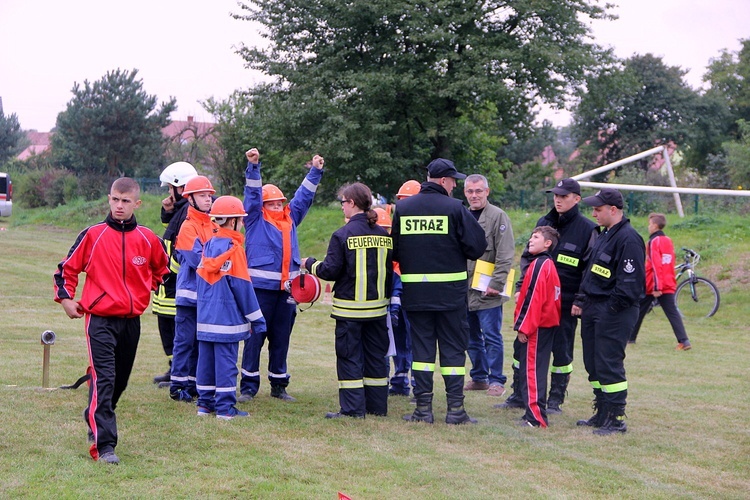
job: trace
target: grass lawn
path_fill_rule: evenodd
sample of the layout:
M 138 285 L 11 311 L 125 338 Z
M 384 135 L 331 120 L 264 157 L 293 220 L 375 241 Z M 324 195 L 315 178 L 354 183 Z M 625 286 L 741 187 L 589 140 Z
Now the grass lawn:
M 338 410 L 331 307 L 320 303 L 298 315 L 289 356 L 290 393 L 299 400 L 291 405 L 271 398 L 265 379 L 257 399 L 243 406 L 252 416 L 227 422 L 195 416 L 195 406 L 173 401 L 150 381 L 167 367 L 153 314 L 143 315 L 141 344 L 130 383 L 117 410 L 120 442 L 117 452 L 123 462 L 118 466 L 99 465 L 88 457 L 85 424 L 81 416 L 87 397 L 85 386 L 75 391 L 42 389 L 42 330 L 53 329 L 58 341 L 51 349 L 50 384 L 56 386 L 73 383 L 88 365 L 81 320 L 70 320 L 52 299 L 52 275 L 82 226 L 72 229 L 0 220 L 0 267 L 3 284 L 0 293 L 0 498 L 71 498 L 103 496 L 137 498 L 335 498 L 339 490 L 354 498 L 580 498 L 603 497 L 644 498 L 747 498 L 750 493 L 750 346 L 747 323 L 750 265 L 746 219 L 728 216 L 691 225 L 689 219 L 666 229 L 679 246 L 695 246 L 705 257 L 698 269 L 720 285 L 723 301 L 716 317 L 686 324 L 694 348 L 687 352 L 674 351 L 676 341 L 661 310 L 646 318 L 637 344 L 628 347 L 626 366 L 629 382 L 627 434 L 601 437 L 575 425 L 577 419 L 591 416 L 591 395 L 577 342 L 575 366 L 563 415 L 552 415 L 548 430 L 516 426 L 521 411 L 492 409 L 499 400 L 476 392 L 467 393 L 466 408 L 480 424 L 456 427 L 444 425 L 445 398 L 442 379 L 436 375 L 435 425 L 402 422 L 401 416 L 414 410 L 406 397 L 391 398 L 388 418 L 324 420 L 325 411 Z M 331 231 L 339 223 L 340 213 L 317 208 L 305 222 L 304 251 L 321 258 Z M 510 213 L 518 239 L 526 238 L 537 217 L 519 213 Z M 505 306 L 506 369 L 509 373 L 511 337 L 508 326 L 513 306 Z M 633 224 L 644 234 L 646 219 L 636 219 Z

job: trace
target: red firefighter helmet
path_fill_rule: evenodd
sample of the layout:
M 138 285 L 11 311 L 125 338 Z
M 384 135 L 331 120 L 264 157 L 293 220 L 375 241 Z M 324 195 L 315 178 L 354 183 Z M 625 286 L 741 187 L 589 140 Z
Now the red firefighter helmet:
M 382 227 L 389 229 L 392 227 L 392 222 L 390 217 L 385 209 L 378 207 L 374 208 L 374 210 L 378 216 L 377 224 Z
M 270 201 L 278 201 L 276 200 L 286 201 L 287 199 L 284 195 L 282 191 L 276 186 L 272 184 L 266 184 L 262 186 L 262 200 L 264 203 Z
M 415 180 L 408 180 L 400 187 L 395 198 L 400 199 L 412 196 L 420 192 L 421 186 L 419 182 Z
M 308 273 L 301 273 L 291 281 L 290 290 L 291 295 L 297 303 L 313 303 L 320 297 L 321 291 L 321 285 L 320 281 L 315 275 Z
M 212 185 L 210 180 L 207 177 L 200 175 L 190 178 L 185 185 L 185 188 L 183 192 L 183 196 L 185 197 L 191 194 L 202 192 L 207 192 L 211 194 L 215 194 L 215 190 Z

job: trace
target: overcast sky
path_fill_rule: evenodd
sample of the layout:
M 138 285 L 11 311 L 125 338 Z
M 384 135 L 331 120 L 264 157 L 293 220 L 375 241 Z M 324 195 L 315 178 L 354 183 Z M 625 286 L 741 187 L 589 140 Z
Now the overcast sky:
M 88 0 L 0 0 L 0 89 L 5 115 L 16 113 L 23 129 L 50 130 L 72 96 L 71 90 L 75 82 L 97 81 L 109 70 L 138 68 L 146 93 L 157 95 L 162 102 L 172 96 L 177 98 L 178 109 L 171 117 L 178 120 L 191 115 L 200 121 L 211 121 L 198 102 L 212 96 L 223 100 L 235 89 L 248 87 L 261 80 L 262 76 L 247 70 L 233 48 L 243 42 L 250 45 L 261 39 L 251 23 L 230 18 L 230 13 L 241 12 L 235 0 L 132 0 L 122 3 Z M 620 20 L 593 25 L 596 42 L 613 47 L 620 58 L 649 53 L 662 57 L 667 64 L 689 70 L 686 81 L 697 89 L 710 58 L 718 56 L 722 49 L 739 50 L 739 39 L 750 38 L 750 0 L 613 0 L 622 5 L 614 9 Z M 545 114 L 557 125 L 565 125 L 569 116 Z

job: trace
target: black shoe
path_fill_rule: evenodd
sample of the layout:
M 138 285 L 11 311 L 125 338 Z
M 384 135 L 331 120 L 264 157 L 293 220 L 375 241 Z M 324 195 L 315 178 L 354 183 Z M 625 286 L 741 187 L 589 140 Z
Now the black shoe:
M 363 419 L 366 417 L 363 415 L 350 415 L 344 414 L 340 412 L 328 412 L 325 416 L 326 419 L 337 419 L 346 417 L 359 419 Z
M 534 423 L 528 420 L 524 417 L 523 417 L 517 421 L 517 425 L 524 427 L 540 427 L 540 423 Z
M 165 381 L 163 382 L 159 382 L 158 384 L 158 388 L 160 389 L 165 388 L 169 388 L 171 385 L 171 381 Z
M 252 394 L 248 393 L 242 393 L 237 399 L 238 404 L 239 403 L 246 403 L 251 401 L 255 398 Z
M 164 373 L 165 374 L 155 376 L 153 379 L 153 383 L 155 384 L 159 384 L 165 382 L 170 382 L 171 377 L 170 372 L 171 371 L 168 371 Z
M 271 397 L 279 399 L 286 402 L 295 402 L 296 398 L 293 397 L 286 393 L 285 387 L 272 387 L 271 393 Z
M 119 464 L 121 462 L 120 461 L 116 454 L 112 451 L 103 454 L 99 456 L 98 461 L 104 463 L 115 465 Z
M 562 414 L 562 410 L 560 406 L 560 402 L 555 400 L 553 401 L 549 401 L 547 405 L 547 414 Z
M 178 390 L 170 393 L 170 398 L 176 401 L 188 403 L 193 403 L 193 396 L 186 390 Z
M 493 408 L 508 409 L 517 408 L 524 409 L 525 405 L 521 399 L 521 398 L 516 395 L 516 393 L 514 393 L 507 398 L 505 402 L 499 404 L 493 405 Z

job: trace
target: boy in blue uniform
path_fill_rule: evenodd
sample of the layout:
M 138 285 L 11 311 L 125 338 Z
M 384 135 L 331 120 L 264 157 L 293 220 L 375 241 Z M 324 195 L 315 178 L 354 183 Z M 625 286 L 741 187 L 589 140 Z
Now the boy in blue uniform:
M 266 325 L 255 295 L 248 273 L 241 230 L 243 224 L 242 219 L 246 214 L 239 199 L 229 196 L 222 196 L 216 200 L 210 212 L 218 225 L 213 236 L 205 244 L 201 261 L 197 269 L 197 336 L 199 352 L 196 376 L 196 385 L 198 393 L 198 416 L 206 416 L 215 411 L 217 419 L 230 420 L 236 417 L 246 417 L 249 413 L 236 409 L 237 362 L 239 342 L 248 339 L 251 334 L 261 334 L 266 331 Z

